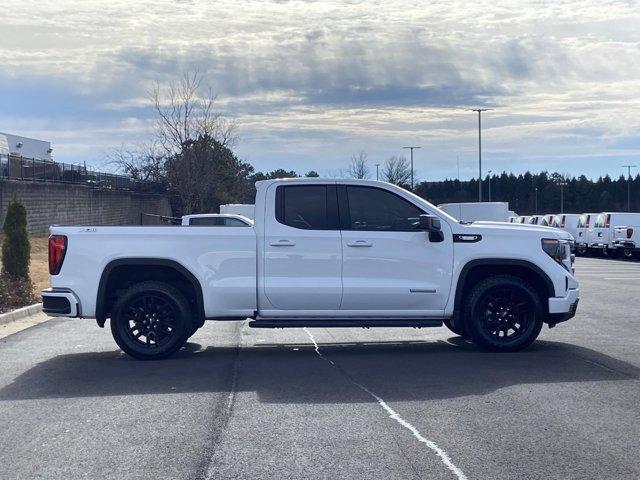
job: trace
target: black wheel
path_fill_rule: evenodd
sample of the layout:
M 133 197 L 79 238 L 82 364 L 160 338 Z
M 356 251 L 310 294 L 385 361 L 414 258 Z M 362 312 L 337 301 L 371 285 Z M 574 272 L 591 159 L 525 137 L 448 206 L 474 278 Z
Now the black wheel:
M 124 352 L 135 358 L 144 360 L 165 358 L 176 352 L 184 345 L 192 330 L 192 316 L 188 301 L 180 291 L 173 287 L 164 283 L 152 281 L 146 281 L 133 286 L 126 291 L 117 301 L 114 307 L 111 320 L 111 330 L 115 341 Z
M 586 256 L 588 252 L 588 249 L 586 245 L 585 244 L 581 244 L 576 246 L 576 254 L 579 256 Z
M 629 248 L 623 248 L 622 251 L 622 257 L 626 259 L 633 259 L 635 258 L 635 254 L 633 250 Z
M 458 324 L 457 323 L 463 323 L 459 321 L 454 325 L 452 322 L 452 319 L 445 319 L 443 322 L 446 327 L 454 333 L 464 338 L 468 338 L 468 334 L 464 325 L 464 324 L 458 326 Z
M 534 288 L 521 278 L 508 275 L 503 275 L 485 278 L 473 287 L 466 301 L 466 327 L 472 340 L 479 346 L 488 350 L 505 352 L 521 350 L 531 344 L 538 336 L 542 327 L 544 310 L 540 299 Z

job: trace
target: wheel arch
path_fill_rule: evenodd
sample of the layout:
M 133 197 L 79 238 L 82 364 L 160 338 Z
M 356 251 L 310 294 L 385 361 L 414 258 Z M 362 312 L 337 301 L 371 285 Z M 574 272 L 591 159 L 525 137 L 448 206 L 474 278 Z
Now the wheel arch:
M 456 286 L 454 301 L 454 322 L 460 315 L 464 301 L 464 295 L 471 287 L 475 281 L 493 275 L 502 275 L 506 274 L 516 276 L 522 278 L 532 284 L 540 297 L 546 314 L 548 314 L 548 303 L 547 299 L 555 296 L 555 288 L 553 283 L 549 276 L 538 266 L 533 263 L 526 260 L 490 258 L 492 259 L 478 259 L 472 260 L 465 264 L 461 270 Z
M 99 283 L 96 301 L 96 321 L 100 327 L 104 327 L 114 301 L 113 296 L 118 287 L 123 288 L 132 284 L 147 280 L 156 280 L 170 282 L 191 298 L 197 319 L 203 322 L 205 317 L 203 293 L 200 282 L 191 271 L 175 260 L 159 258 L 142 258 L 133 257 L 115 259 L 108 263 L 103 270 Z M 138 267 L 148 267 L 140 272 Z M 121 278 L 129 274 L 128 280 Z

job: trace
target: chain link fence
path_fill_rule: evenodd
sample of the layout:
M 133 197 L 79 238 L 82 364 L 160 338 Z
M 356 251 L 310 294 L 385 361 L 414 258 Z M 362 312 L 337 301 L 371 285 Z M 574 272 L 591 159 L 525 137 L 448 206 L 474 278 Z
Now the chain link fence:
M 80 165 L 56 162 L 51 160 L 44 160 L 29 158 L 13 155 L 0 154 L 0 179 L 7 179 L 38 182 L 47 182 L 81 184 L 94 188 L 128 190 L 135 189 L 136 182 L 128 176 L 102 172 L 88 169 L 85 165 Z

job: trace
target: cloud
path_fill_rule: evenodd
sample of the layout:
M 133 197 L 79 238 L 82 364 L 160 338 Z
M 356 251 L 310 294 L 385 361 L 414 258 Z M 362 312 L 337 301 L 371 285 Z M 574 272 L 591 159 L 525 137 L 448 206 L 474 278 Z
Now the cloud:
M 475 118 L 464 109 L 478 104 L 495 108 L 485 116 L 485 156 L 495 170 L 525 164 L 528 157 L 549 169 L 563 168 L 568 160 L 596 175 L 611 166 L 602 160 L 615 152 L 622 158 L 637 159 L 640 136 L 639 101 L 633 93 L 640 90 L 640 65 L 638 59 L 640 5 L 621 1 L 428 3 L 411 1 L 238 1 L 132 2 L 121 0 L 36 2 L 9 1 L 0 20 L 0 55 L 3 59 L 0 84 L 5 99 L 0 105 L 0 126 L 4 130 L 44 137 L 54 143 L 57 158 L 99 161 L 111 145 L 139 141 L 148 135 L 153 114 L 145 94 L 153 82 L 175 80 L 182 71 L 198 68 L 219 95 L 219 108 L 239 121 L 242 137 L 238 151 L 263 169 L 299 165 L 302 158 L 312 168 L 343 169 L 352 151 L 366 147 L 371 158 L 392 155 L 406 140 L 424 145 L 421 155 L 428 159 L 423 174 L 444 176 L 453 174 L 456 156 L 473 163 L 476 140 Z

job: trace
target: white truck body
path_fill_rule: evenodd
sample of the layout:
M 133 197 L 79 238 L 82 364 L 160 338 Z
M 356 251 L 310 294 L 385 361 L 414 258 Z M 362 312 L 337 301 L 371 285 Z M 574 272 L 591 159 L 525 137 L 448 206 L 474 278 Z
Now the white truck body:
M 224 204 L 220 206 L 220 214 L 234 214 L 243 216 L 252 220 L 255 218 L 255 204 Z
M 466 202 L 464 203 L 447 203 L 438 205 L 438 208 L 460 221 L 468 222 L 481 221 L 509 222 L 509 218 L 514 215 L 514 212 L 510 211 L 507 202 Z
M 614 227 L 613 239 L 612 246 L 626 258 L 632 258 L 640 253 L 640 214 L 635 214 L 627 217 L 625 225 L 617 226 Z
M 589 231 L 598 215 L 598 213 L 584 213 L 580 215 L 576 230 L 576 235 L 574 236 L 575 242 L 575 250 L 577 254 L 584 255 L 588 252 L 588 241 Z
M 615 235 L 614 231 L 616 226 L 632 226 L 640 223 L 640 213 L 622 212 L 602 212 L 597 217 L 591 228 L 589 228 L 587 241 L 589 248 L 597 250 L 603 250 L 605 253 L 615 249 L 614 243 Z
M 50 314 L 95 318 L 101 327 L 113 314 L 123 293 L 136 288 L 137 283 L 152 280 L 178 285 L 191 303 L 194 321 L 253 318 L 255 326 L 342 326 L 349 321 L 355 326 L 388 325 L 435 326 L 461 316 L 468 291 L 483 278 L 501 274 L 519 278 L 536 287 L 544 313 L 544 321 L 552 325 L 574 316 L 579 294 L 568 246 L 570 234 L 556 229 L 495 222 L 463 224 L 416 195 L 387 183 L 359 180 L 286 179 L 257 182 L 255 224 L 249 227 L 181 228 L 158 226 L 123 227 L 115 226 L 52 226 L 50 240 L 62 244 L 57 273 L 52 271 L 51 288 L 43 292 L 44 310 Z
M 563 230 L 568 232 L 575 240 L 578 235 L 578 225 L 580 218 L 581 214 L 558 214 L 553 218 L 551 226 L 555 228 L 559 228 Z

